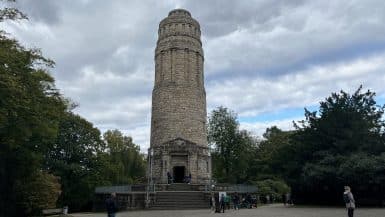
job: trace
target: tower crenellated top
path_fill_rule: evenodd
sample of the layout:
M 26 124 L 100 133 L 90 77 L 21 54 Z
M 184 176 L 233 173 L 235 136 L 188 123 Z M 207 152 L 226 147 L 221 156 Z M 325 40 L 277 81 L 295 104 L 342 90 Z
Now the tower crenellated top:
M 189 36 L 196 39 L 200 42 L 200 38 L 201 34 L 200 27 L 199 23 L 193 18 L 191 17 L 191 13 L 184 9 L 177 9 L 170 11 L 168 17 L 165 18 L 160 22 L 159 27 L 158 33 L 159 37 L 158 40 L 161 40 L 170 36 Z
M 184 9 L 175 9 L 171 11 L 170 11 L 168 15 L 169 16 L 187 16 L 191 17 L 191 13 L 188 11 Z

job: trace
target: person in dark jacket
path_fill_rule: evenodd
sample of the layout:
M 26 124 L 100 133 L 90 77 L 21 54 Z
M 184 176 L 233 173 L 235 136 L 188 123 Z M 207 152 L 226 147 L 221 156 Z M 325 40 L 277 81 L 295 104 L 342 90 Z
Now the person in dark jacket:
M 218 194 L 215 194 L 214 198 L 215 200 L 215 213 L 220 213 L 221 206 L 220 205 L 220 199 Z
M 344 192 L 343 196 L 344 200 L 348 213 L 348 217 L 353 217 L 354 213 L 355 205 L 355 201 L 353 195 L 349 186 L 344 186 Z
M 106 200 L 106 206 L 108 217 L 115 217 L 115 214 L 118 208 L 117 205 L 116 197 L 116 193 L 112 193 L 110 197 Z
M 172 184 L 173 182 L 173 178 L 170 173 L 171 172 L 167 172 L 168 182 L 168 184 Z
M 225 197 L 223 193 L 220 198 L 220 211 L 221 209 L 223 214 L 225 211 Z
M 239 208 L 239 200 L 240 200 L 239 196 L 237 192 L 235 192 L 235 195 L 234 193 L 232 200 L 233 198 L 233 202 L 234 210 L 238 210 Z

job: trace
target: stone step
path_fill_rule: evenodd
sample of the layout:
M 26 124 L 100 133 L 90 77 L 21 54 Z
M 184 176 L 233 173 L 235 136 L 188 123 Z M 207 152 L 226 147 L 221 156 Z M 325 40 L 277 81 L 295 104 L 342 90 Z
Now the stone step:
M 202 201 L 205 199 L 202 197 L 197 198 L 187 197 L 156 197 L 156 200 L 159 201 Z
M 152 209 L 204 209 L 209 208 L 209 204 L 207 200 L 206 202 L 204 195 L 204 192 L 190 191 L 163 191 L 161 192 L 157 192 L 156 195 L 156 199 L 155 203 L 152 207 Z
M 179 195 L 184 196 L 188 195 L 189 196 L 199 196 L 203 195 L 200 193 L 186 192 L 182 192 L 177 191 L 173 192 L 157 192 L 157 195 L 170 195 L 177 196 Z
M 204 201 L 204 199 L 202 198 L 198 199 L 194 199 L 188 198 L 189 199 L 183 198 L 176 198 L 178 199 L 172 198 L 156 198 L 156 201 L 159 202 L 171 202 L 175 201 L 180 202 L 178 201 L 194 202 Z
M 190 202 L 195 202 L 204 201 L 204 198 L 156 198 L 156 201 L 159 202 L 165 201 L 169 201 L 173 202 L 171 201 L 181 202 L 185 201 Z
M 174 206 L 172 207 L 153 207 L 150 209 L 157 210 L 186 210 L 201 209 L 209 209 L 209 207 L 186 207 Z
M 201 195 L 189 195 L 185 194 L 187 195 L 156 195 L 157 199 L 172 198 L 179 199 L 183 199 L 187 198 L 192 199 L 203 199 L 203 196 Z
M 170 207 L 168 208 L 172 207 L 187 208 L 209 208 L 209 205 L 205 204 L 181 204 L 183 205 L 179 204 L 156 204 L 151 207 L 153 208 L 157 208 L 164 207 L 162 208 Z
M 203 195 L 189 194 L 161 194 L 157 193 L 156 196 L 158 198 L 201 198 L 205 197 Z
M 161 208 L 175 208 L 184 209 L 191 208 L 200 209 L 209 208 L 209 206 L 205 205 L 153 205 L 155 206 L 150 207 L 154 209 Z
M 160 191 L 162 192 L 157 192 L 157 194 L 166 195 L 188 195 L 186 194 L 191 195 L 202 195 L 202 192 L 192 191 Z
M 173 183 L 172 185 L 171 183 L 169 187 L 168 185 L 168 190 L 171 191 L 189 191 L 193 190 L 193 186 L 189 185 L 190 184 L 178 183 Z
M 155 205 L 160 206 L 208 206 L 207 203 L 182 203 L 166 202 L 163 202 L 159 203 L 155 203 Z
M 205 205 L 206 201 L 204 200 L 178 200 L 180 201 L 174 200 L 158 200 L 155 202 L 160 203 L 173 203 L 184 204 L 195 203 L 193 204 L 204 203 Z
M 200 203 L 205 200 L 184 200 L 182 199 L 178 201 L 174 200 L 170 200 L 168 199 L 166 200 L 156 200 L 156 203 L 177 203 L 181 204 L 196 203 Z

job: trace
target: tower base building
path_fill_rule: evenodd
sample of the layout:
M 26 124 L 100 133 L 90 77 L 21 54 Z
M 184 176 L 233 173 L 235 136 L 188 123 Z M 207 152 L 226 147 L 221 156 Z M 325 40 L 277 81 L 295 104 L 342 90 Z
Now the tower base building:
M 211 160 L 208 148 L 200 146 L 190 141 L 180 138 L 175 139 L 167 142 L 153 149 L 152 164 L 152 175 L 154 183 L 165 184 L 169 183 L 168 174 L 171 175 L 173 183 L 184 183 L 188 182 L 194 184 L 208 184 L 211 178 Z

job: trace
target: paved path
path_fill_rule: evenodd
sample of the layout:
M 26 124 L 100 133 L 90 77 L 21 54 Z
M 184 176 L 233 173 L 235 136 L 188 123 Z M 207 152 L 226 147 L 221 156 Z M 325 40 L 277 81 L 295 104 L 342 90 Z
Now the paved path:
M 241 209 L 237 211 L 231 210 L 225 210 L 228 212 L 222 213 L 211 213 L 210 210 L 183 210 L 153 211 L 155 210 L 147 211 L 137 211 L 121 212 L 116 215 L 116 217 L 346 217 L 347 215 L 346 210 L 342 208 L 330 208 L 308 207 L 293 207 L 287 208 L 279 204 L 264 206 L 251 209 Z M 355 210 L 355 217 L 385 217 L 385 209 L 377 208 L 360 208 Z M 75 217 L 106 217 L 107 215 L 103 213 L 93 213 L 89 214 L 71 214 Z

